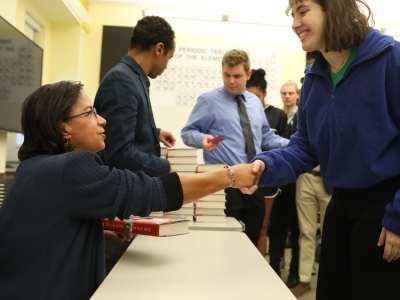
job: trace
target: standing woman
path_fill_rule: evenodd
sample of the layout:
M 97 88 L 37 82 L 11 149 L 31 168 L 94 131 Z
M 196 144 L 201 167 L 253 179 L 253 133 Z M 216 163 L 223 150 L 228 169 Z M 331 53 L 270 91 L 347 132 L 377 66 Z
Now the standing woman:
M 369 19 L 373 21 L 371 11 L 363 0 L 289 0 L 287 11 L 293 15 L 293 30 L 300 40 L 303 50 L 309 53 L 308 57 L 316 60 L 306 68 L 297 114 L 298 120 L 297 132 L 292 137 L 287 149 L 269 151 L 258 155 L 252 171 L 264 170 L 259 186 L 279 185 L 296 180 L 297 176 L 320 165 L 322 175 L 334 189 L 333 196 L 326 210 L 322 240 L 322 247 L 317 289 L 317 300 L 328 300 L 348 299 L 355 300 L 400 299 L 400 194 L 400 119 L 399 98 L 400 90 L 400 43 L 369 26 Z
M 299 253 L 300 249 L 299 242 L 299 229 L 296 208 L 296 183 L 292 182 L 281 186 L 281 194 L 277 197 L 271 214 L 270 223 L 268 230 L 269 244 L 269 259 L 270 265 L 280 278 L 281 276 L 281 266 L 285 264 L 285 251 L 286 245 L 288 242 L 291 253 L 289 268 L 289 272 L 286 283 L 289 288 L 295 287 L 299 281 Z M 287 122 L 284 134 L 286 138 L 290 138 L 296 130 L 297 122 L 297 104 L 299 96 L 299 90 L 297 85 L 294 81 L 288 80 L 281 85 L 280 94 L 283 105 L 283 110 L 287 116 Z
M 278 135 L 284 137 L 287 121 L 287 116 L 283 110 L 267 104 L 265 101 L 267 94 L 267 82 L 265 78 L 266 74 L 264 69 L 258 68 L 260 69 L 252 69 L 251 75 L 246 84 L 246 89 L 257 96 L 260 100 L 264 108 L 265 114 L 272 132 L 273 131 Z M 263 222 L 257 244 L 257 248 L 263 256 L 267 256 L 267 231 L 273 206 L 275 201 L 276 196 L 280 193 L 279 187 L 264 187 L 263 190 L 265 202 L 265 213 Z
M 260 100 L 264 108 L 265 114 L 267 118 L 270 127 L 277 135 L 285 137 L 284 134 L 286 128 L 287 122 L 287 115 L 282 109 L 278 108 L 266 103 L 267 92 L 267 88 L 268 84 L 265 78 L 266 74 L 265 70 L 261 68 L 257 69 L 252 69 L 250 77 L 247 81 L 246 86 L 246 90 L 256 95 Z

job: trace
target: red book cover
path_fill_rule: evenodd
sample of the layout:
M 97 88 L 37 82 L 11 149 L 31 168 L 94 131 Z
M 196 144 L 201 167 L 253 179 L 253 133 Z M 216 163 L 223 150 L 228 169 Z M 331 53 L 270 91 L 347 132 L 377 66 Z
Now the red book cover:
M 103 226 L 104 230 L 107 230 L 119 232 L 124 232 L 128 233 L 131 232 L 131 225 L 130 223 L 126 223 L 127 220 L 123 220 L 115 219 L 112 221 L 106 218 L 104 219 L 103 220 Z
M 189 220 L 179 219 L 174 218 L 134 217 L 134 218 L 122 220 L 116 219 L 112 221 L 108 219 L 103 219 L 103 226 L 105 230 L 109 230 L 123 232 L 129 231 L 136 234 L 161 237 L 166 236 L 178 235 L 188 233 L 188 224 Z

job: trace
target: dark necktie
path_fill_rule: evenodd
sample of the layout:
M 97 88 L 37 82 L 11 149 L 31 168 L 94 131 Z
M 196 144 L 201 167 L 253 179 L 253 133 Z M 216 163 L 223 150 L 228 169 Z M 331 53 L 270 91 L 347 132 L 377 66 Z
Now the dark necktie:
M 245 151 L 247 155 L 248 159 L 248 163 L 249 162 L 256 156 L 256 152 L 254 142 L 252 131 L 246 108 L 242 100 L 243 100 L 243 96 L 242 95 L 238 95 L 234 98 L 237 100 L 238 106 L 238 111 L 240 118 L 240 120 L 244 135 L 245 139 Z

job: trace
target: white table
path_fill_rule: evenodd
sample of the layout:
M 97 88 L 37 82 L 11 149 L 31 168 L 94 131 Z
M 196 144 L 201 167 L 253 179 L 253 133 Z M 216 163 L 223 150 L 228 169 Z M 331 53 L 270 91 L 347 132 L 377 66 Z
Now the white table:
M 253 245 L 244 233 L 224 231 L 209 231 L 195 230 L 185 235 L 163 238 L 144 236 L 137 236 L 120 260 L 91 299 L 95 300 L 126 299 L 144 299 L 148 300 L 171 299 L 175 300 L 188 299 L 192 300 L 251 299 L 276 300 L 292 300 L 296 299 Z
M 244 231 L 244 224 L 241 223 L 234 218 L 232 217 L 226 217 L 226 222 L 222 223 L 207 223 L 190 221 L 189 224 L 189 230 L 202 230 L 221 231 L 233 231 L 240 232 Z

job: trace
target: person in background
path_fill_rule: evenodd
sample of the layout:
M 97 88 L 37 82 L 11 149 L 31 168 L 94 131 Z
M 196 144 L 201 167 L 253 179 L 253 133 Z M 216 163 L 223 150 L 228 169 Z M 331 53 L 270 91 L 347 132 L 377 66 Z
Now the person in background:
M 148 16 L 139 20 L 134 28 L 130 43 L 129 51 L 116 66 L 109 71 L 102 80 L 95 97 L 94 106 L 99 113 L 107 119 L 107 124 L 105 128 L 110 135 L 105 143 L 106 147 L 99 154 L 105 164 L 109 166 L 134 171 L 143 171 L 150 176 L 158 176 L 167 174 L 172 171 L 169 161 L 164 158 L 160 158 L 160 142 L 169 148 L 175 145 L 175 137 L 169 132 L 156 127 L 149 95 L 150 78 L 157 78 L 167 67 L 168 61 L 173 57 L 175 49 L 175 34 L 169 23 L 163 18 L 156 16 Z M 111 270 L 130 244 L 126 242 L 121 244 L 106 241 L 107 273 Z
M 234 49 L 225 53 L 222 59 L 222 68 L 223 86 L 200 95 L 192 111 L 186 124 L 181 131 L 182 140 L 188 146 L 203 149 L 203 159 L 206 164 L 226 163 L 228 164 L 247 163 L 258 153 L 264 149 L 285 148 L 289 141 L 273 133 L 270 128 L 260 101 L 254 94 L 246 91 L 246 83 L 251 74 L 249 57 L 245 51 L 238 49 Z M 256 247 L 257 245 L 261 228 L 264 219 L 265 209 L 265 201 L 262 189 L 257 190 L 253 195 L 247 195 L 236 189 L 226 188 L 226 205 L 225 214 L 245 223 L 245 233 Z M 211 140 L 220 136 L 224 137 L 222 141 L 216 143 Z
M 295 287 L 291 288 L 292 293 L 298 298 L 311 289 L 310 283 L 312 274 L 316 251 L 316 241 L 317 231 L 323 232 L 323 224 L 326 208 L 331 198 L 332 188 L 326 184 L 321 175 L 319 165 L 312 170 L 300 175 L 296 182 L 296 202 L 297 212 L 300 234 L 299 243 L 300 247 L 299 270 L 299 281 Z
M 297 115 L 296 115 L 298 108 L 298 102 L 300 90 L 295 82 L 291 80 L 289 80 L 282 84 L 280 92 L 283 105 L 283 109 L 287 116 L 287 123 L 284 136 L 289 138 L 296 132 L 297 128 Z
M 284 257 L 286 242 L 288 239 L 291 250 L 291 259 L 289 267 L 289 273 L 286 284 L 289 288 L 293 288 L 298 284 L 299 278 L 299 244 L 298 240 L 299 236 L 299 231 L 296 208 L 296 183 L 287 183 L 280 187 L 282 192 L 277 197 L 271 214 L 270 225 L 268 229 L 269 243 L 269 251 L 270 265 L 277 274 L 281 277 L 281 269 L 284 264 Z M 284 134 L 288 139 L 296 130 L 296 121 L 297 103 L 299 96 L 299 90 L 295 82 L 290 80 L 282 84 L 280 92 L 284 112 L 287 114 L 287 123 Z
M 251 70 L 251 75 L 246 84 L 246 89 L 257 96 L 260 100 L 263 106 L 270 128 L 278 135 L 283 136 L 286 127 L 287 117 L 284 111 L 271 105 L 265 103 L 265 99 L 267 95 L 267 82 L 265 78 L 266 74 L 265 70 L 261 68 Z M 257 244 L 258 249 L 263 256 L 266 256 L 267 252 L 267 229 L 269 224 L 271 213 L 276 196 L 280 193 L 279 187 L 265 187 L 263 188 L 265 203 L 265 214 Z
M 171 173 L 158 177 L 150 177 L 143 172 L 134 173 L 126 169 L 122 170 L 105 166 L 96 153 L 104 148 L 106 120 L 98 115 L 90 100 L 82 90 L 82 84 L 78 82 L 63 81 L 42 86 L 30 95 L 23 103 L 21 121 L 24 140 L 18 154 L 21 162 L 0 210 L 0 288 L 2 299 L 68 299 L 85 300 L 90 298 L 106 276 L 104 250 L 103 218 L 113 218 L 128 219 L 131 215 L 148 216 L 152 211 L 177 210 L 184 204 L 227 187 L 251 187 L 259 175 L 252 173 L 250 164 L 240 165 L 201 174 L 183 174 Z M 129 236 L 122 236 L 116 239 L 132 238 Z M 107 237 L 111 236 L 116 233 L 107 232 Z
M 373 20 L 371 9 L 365 1 L 357 0 L 316 1 L 308 0 L 298 1 L 290 0 L 286 11 L 294 17 L 292 27 L 309 59 L 316 60 L 305 69 L 305 77 L 302 87 L 297 115 L 297 131 L 291 138 L 288 148 L 284 150 L 272 150 L 258 155 L 253 163 L 253 172 L 264 171 L 259 186 L 279 185 L 295 181 L 297 176 L 320 165 L 321 175 L 333 188 L 333 195 L 326 210 L 323 227 L 321 253 L 316 296 L 317 300 L 327 300 L 348 299 L 355 300 L 398 299 L 400 292 L 400 204 L 400 111 L 398 107 L 400 88 L 400 42 L 371 27 Z M 244 189 L 248 194 L 253 191 Z
M 268 84 L 265 78 L 266 74 L 265 70 L 261 68 L 257 69 L 252 69 L 250 77 L 246 84 L 246 89 L 250 92 L 256 95 L 260 100 L 264 108 L 265 114 L 267 118 L 271 130 L 275 132 L 278 136 L 283 136 L 286 128 L 287 120 L 287 116 L 285 112 L 281 109 L 273 106 L 265 102 L 267 95 L 267 88 Z

